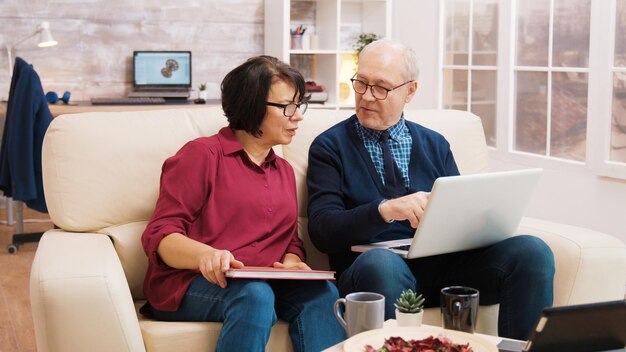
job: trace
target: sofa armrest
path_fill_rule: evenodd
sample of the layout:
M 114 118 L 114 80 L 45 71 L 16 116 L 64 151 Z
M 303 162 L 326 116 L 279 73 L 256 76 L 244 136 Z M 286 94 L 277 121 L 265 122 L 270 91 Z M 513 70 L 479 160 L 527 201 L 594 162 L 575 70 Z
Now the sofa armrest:
M 554 286 L 554 305 L 558 306 L 587 303 L 623 299 L 626 281 L 626 245 L 617 238 L 600 232 L 588 229 L 530 218 L 523 218 L 517 233 L 529 234 L 539 237 L 547 243 L 554 253 L 556 270 Z
M 31 270 L 30 285 L 30 293 L 37 346 L 38 351 L 145 351 L 137 317 L 128 285 L 118 257 L 108 236 L 91 233 L 71 233 L 60 230 L 51 230 L 44 234 L 39 244 Z

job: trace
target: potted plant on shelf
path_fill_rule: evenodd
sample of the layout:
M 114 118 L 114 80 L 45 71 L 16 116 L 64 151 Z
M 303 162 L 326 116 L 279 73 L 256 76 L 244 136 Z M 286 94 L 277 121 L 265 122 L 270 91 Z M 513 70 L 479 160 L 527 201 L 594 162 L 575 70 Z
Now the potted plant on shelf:
M 198 88 L 199 92 L 198 93 L 198 99 L 206 100 L 207 98 L 207 93 L 206 89 L 207 87 L 207 83 L 205 82 L 203 83 L 201 83 Z
M 398 326 L 421 326 L 424 310 L 424 299 L 421 294 L 418 294 L 411 289 L 408 289 L 403 291 L 397 299 L 394 305 L 396 308 L 395 312 L 396 316 L 396 321 Z
M 358 57 L 363 48 L 370 43 L 379 39 L 381 38 L 377 35 L 378 34 L 371 32 L 373 33 L 363 33 L 359 35 L 356 42 L 354 43 L 353 48 L 355 51 L 355 61 L 358 61 Z

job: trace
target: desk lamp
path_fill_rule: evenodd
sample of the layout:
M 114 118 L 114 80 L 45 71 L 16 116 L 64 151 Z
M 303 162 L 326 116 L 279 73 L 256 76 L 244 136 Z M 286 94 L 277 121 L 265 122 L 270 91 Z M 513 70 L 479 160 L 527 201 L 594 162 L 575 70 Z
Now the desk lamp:
M 49 47 L 59 44 L 52 36 L 50 29 L 49 23 L 47 21 L 43 21 L 37 28 L 35 32 L 17 41 L 12 44 L 7 44 L 6 47 L 8 56 L 9 68 L 9 77 L 12 77 L 12 51 L 16 46 L 30 38 L 40 33 L 38 44 L 39 47 Z

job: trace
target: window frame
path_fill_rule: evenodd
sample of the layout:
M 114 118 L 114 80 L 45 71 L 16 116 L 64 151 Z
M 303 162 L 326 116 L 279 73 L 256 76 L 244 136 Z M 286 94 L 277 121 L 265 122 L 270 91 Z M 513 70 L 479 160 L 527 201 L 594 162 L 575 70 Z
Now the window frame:
M 468 22 L 467 63 L 463 65 L 457 64 L 446 64 L 446 39 L 445 30 L 446 24 L 445 11 L 446 1 L 439 1 L 439 10 L 441 27 L 440 34 L 440 48 L 441 46 L 439 61 L 439 80 L 440 94 L 438 94 L 438 106 L 440 109 L 444 107 L 445 85 L 445 70 L 461 70 L 467 72 L 467 97 L 465 103 L 466 107 L 466 111 L 471 112 L 473 101 L 472 91 L 473 75 L 473 71 L 487 71 L 496 73 L 496 83 L 499 88 L 500 80 L 498 77 L 499 71 L 500 49 L 496 50 L 497 60 L 495 65 L 474 65 L 474 56 L 475 52 L 474 47 L 473 33 L 474 25 L 474 2 L 478 0 L 466 0 L 469 4 L 468 10 L 470 14 Z M 499 121 L 498 116 L 499 101 L 496 93 L 495 106 L 495 139 L 497 144 L 498 137 L 497 135 Z M 501 21 L 500 0 L 496 0 L 498 3 L 498 29 L 502 25 Z M 501 38 L 498 33 L 498 49 L 500 46 Z M 489 149 L 493 147 L 488 144 Z
M 615 162 L 610 160 L 611 123 L 612 119 L 613 85 L 613 73 L 617 71 L 625 72 L 626 68 L 615 70 L 614 64 L 617 4 L 616 0 L 592 2 L 592 21 L 596 16 L 596 43 L 594 59 L 600 68 L 597 73 L 597 92 L 595 99 L 597 100 L 593 115 L 588 116 L 588 128 L 593 130 L 589 132 L 596 139 L 589 145 L 587 152 L 592 156 L 588 160 L 591 169 L 598 175 L 622 179 L 626 179 L 626 163 Z M 608 40 L 601 40 L 602 34 L 608 32 Z M 593 27 L 590 33 L 594 34 Z
M 625 72 L 626 68 L 614 69 L 614 62 L 617 0 L 599 1 L 591 1 L 589 57 L 589 66 L 584 72 L 588 73 L 586 156 L 584 161 L 578 161 L 552 156 L 514 150 L 515 132 L 515 79 L 516 69 L 525 67 L 515 65 L 517 20 L 515 11 L 519 0 L 506 1 L 500 0 L 498 4 L 498 20 L 497 79 L 498 91 L 496 97 L 496 145 L 487 147 L 489 155 L 492 160 L 528 166 L 539 167 L 567 172 L 576 172 L 585 171 L 600 176 L 622 179 L 626 179 L 626 163 L 610 161 L 610 152 L 613 88 L 613 71 Z M 439 5 L 440 22 L 439 65 L 438 75 L 439 81 L 438 108 L 443 109 L 444 79 L 444 70 L 456 67 L 452 65 L 445 65 L 445 2 L 441 1 Z M 567 67 L 550 68 L 547 73 L 569 71 Z M 471 65 L 461 67 L 469 71 L 473 69 Z M 535 67 L 531 67 L 532 71 L 540 71 Z M 468 86 L 469 100 L 472 95 Z M 547 139 L 551 138 L 548 130 Z M 577 68 L 576 72 L 582 71 Z

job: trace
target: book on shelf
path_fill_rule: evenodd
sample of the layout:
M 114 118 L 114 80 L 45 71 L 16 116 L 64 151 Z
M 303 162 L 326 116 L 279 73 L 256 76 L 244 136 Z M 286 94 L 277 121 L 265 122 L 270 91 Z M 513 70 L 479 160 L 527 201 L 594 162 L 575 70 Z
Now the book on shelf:
M 309 103 L 325 103 L 328 99 L 328 94 L 326 90 L 322 85 L 318 85 L 313 81 L 306 81 L 306 91 L 309 96 Z
M 274 279 L 297 280 L 335 280 L 335 271 L 316 270 L 286 269 L 270 267 L 247 266 L 239 269 L 232 268 L 225 273 L 226 278 L 237 278 L 260 279 Z
M 310 95 L 309 103 L 323 103 L 327 101 L 328 100 L 328 96 L 327 92 L 323 91 L 325 92 L 311 92 L 309 93 Z

